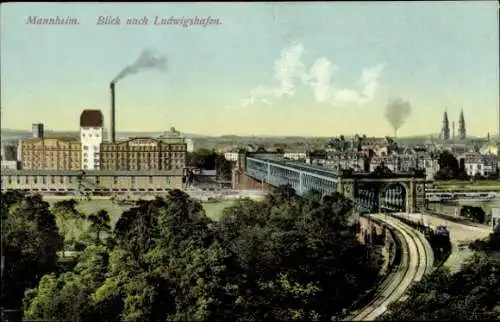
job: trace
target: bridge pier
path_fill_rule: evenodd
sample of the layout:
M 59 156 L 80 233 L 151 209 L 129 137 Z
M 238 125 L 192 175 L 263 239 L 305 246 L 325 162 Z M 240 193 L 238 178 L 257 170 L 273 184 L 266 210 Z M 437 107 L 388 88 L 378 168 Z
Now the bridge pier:
M 304 192 L 304 177 L 303 173 L 300 173 L 299 176 L 299 194 L 303 194 Z
M 387 203 L 397 208 L 398 205 L 402 206 L 404 212 L 414 213 L 425 207 L 425 178 L 415 178 L 411 177 L 395 178 L 362 178 L 340 177 L 337 191 L 345 196 L 358 202 L 371 211 L 380 213 L 386 211 Z M 389 190 L 383 190 L 398 185 L 405 191 L 401 193 Z M 404 195 L 404 201 L 401 201 L 402 195 Z
M 409 191 L 407 194 L 407 199 L 406 206 L 407 212 L 412 213 L 414 213 L 416 208 L 415 199 L 414 197 L 415 193 L 415 185 L 413 181 L 414 180 L 411 180 L 409 186 Z

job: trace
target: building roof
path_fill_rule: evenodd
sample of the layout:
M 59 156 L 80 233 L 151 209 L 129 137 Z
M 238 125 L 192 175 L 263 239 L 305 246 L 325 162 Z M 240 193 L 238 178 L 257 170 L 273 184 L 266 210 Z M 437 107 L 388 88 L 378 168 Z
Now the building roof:
M 498 154 L 498 145 L 492 142 L 488 142 L 490 143 L 487 143 L 481 147 L 480 152 L 482 154 L 494 154 L 494 155 Z
M 119 140 L 113 143 L 114 142 L 103 142 L 103 144 L 114 146 L 112 145 L 125 145 L 131 143 L 135 141 L 149 141 L 153 143 L 176 144 L 185 144 L 185 142 L 183 138 L 171 138 L 172 140 L 167 139 L 163 138 L 163 139 L 156 138 L 144 136 L 140 136 L 136 137 L 127 137 L 129 138 Z
M 38 142 L 43 141 L 56 140 L 73 142 L 77 142 L 80 140 L 76 137 L 66 137 L 60 136 L 62 137 L 54 136 L 52 137 L 34 138 L 27 138 L 20 140 L 23 142 Z
M 85 110 L 81 113 L 80 120 L 80 127 L 102 127 L 103 125 L 103 116 L 100 110 Z
M 181 169 L 177 169 L 173 170 L 148 170 L 126 171 L 100 170 L 85 170 L 85 176 L 140 176 L 182 176 L 183 170 Z M 2 175 L 28 175 L 32 176 L 36 175 L 41 176 L 45 175 L 62 176 L 76 176 L 82 174 L 82 170 L 67 171 L 65 170 L 42 170 L 28 169 L 20 170 L 6 169 L 2 169 Z
M 204 170 L 202 169 L 200 174 L 203 176 L 215 176 L 217 175 L 217 171 L 215 170 Z

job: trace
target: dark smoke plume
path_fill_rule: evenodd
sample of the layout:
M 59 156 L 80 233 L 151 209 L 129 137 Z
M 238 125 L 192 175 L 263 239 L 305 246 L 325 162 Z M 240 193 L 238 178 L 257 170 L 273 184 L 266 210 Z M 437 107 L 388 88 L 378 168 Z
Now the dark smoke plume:
M 397 98 L 397 99 L 390 101 L 387 106 L 385 116 L 390 125 L 392 126 L 395 134 L 399 129 L 405 122 L 410 115 L 412 110 L 410 103 L 401 99 L 402 98 Z
M 153 51 L 149 50 L 144 50 L 139 57 L 133 64 L 126 67 L 113 79 L 112 83 L 115 83 L 124 78 L 130 75 L 137 74 L 143 70 L 148 69 L 165 70 L 167 61 L 167 57 L 157 55 Z

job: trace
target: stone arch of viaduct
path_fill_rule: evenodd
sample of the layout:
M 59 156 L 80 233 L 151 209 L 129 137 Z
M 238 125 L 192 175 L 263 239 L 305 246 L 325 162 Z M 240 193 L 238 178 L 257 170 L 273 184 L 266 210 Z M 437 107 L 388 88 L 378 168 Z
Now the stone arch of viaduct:
M 380 199 L 385 189 L 396 186 L 400 186 L 404 188 L 403 194 L 405 199 L 404 206 L 406 212 L 414 213 L 425 206 L 425 178 L 409 177 L 402 178 L 340 178 L 338 185 L 338 192 L 351 199 L 357 200 L 365 189 L 369 189 L 375 193 L 376 203 L 379 207 L 378 212 L 383 212 L 380 207 L 382 203 Z

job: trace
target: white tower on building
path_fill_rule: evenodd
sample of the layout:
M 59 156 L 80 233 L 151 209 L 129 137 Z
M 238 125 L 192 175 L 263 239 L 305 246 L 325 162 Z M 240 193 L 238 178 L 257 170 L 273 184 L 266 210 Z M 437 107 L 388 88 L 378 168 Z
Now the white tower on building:
M 191 153 L 194 152 L 195 148 L 194 150 L 194 143 L 193 139 L 189 138 L 186 138 L 185 141 L 187 145 L 186 149 L 188 150 L 186 151 Z
M 42 123 L 36 123 L 32 124 L 32 134 L 33 138 L 43 138 L 44 134 L 44 124 Z
M 103 140 L 103 116 L 100 110 L 84 110 L 80 117 L 80 137 L 82 149 L 82 163 L 81 168 L 84 170 L 100 170 L 100 145 Z

